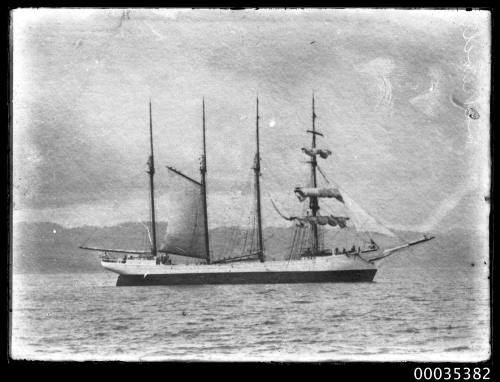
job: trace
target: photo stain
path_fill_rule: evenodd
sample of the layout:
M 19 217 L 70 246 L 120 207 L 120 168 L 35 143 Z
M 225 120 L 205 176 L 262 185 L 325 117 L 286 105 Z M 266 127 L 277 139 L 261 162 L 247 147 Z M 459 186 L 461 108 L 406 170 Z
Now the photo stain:
M 475 109 L 472 107 L 468 107 L 466 111 L 467 114 L 469 118 L 476 120 L 479 119 L 480 116 L 476 109 Z

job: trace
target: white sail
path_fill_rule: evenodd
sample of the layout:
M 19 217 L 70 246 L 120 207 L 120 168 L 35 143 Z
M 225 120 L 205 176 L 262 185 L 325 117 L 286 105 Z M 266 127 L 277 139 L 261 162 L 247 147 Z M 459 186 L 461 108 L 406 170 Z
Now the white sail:
M 357 231 L 364 232 L 375 232 L 383 234 L 388 236 L 395 237 L 396 235 L 379 223 L 374 217 L 369 214 L 343 191 L 343 195 L 344 199 L 344 203 L 347 208 L 348 212 L 347 213 L 350 218 L 350 222 L 354 227 Z
M 197 182 L 177 172 L 172 171 L 171 192 L 170 202 L 175 204 L 174 209 L 178 212 L 169 217 L 168 231 L 166 233 L 164 242 L 160 249 L 160 251 L 183 256 L 197 258 L 206 258 L 204 222 L 205 221 L 201 191 L 201 185 Z

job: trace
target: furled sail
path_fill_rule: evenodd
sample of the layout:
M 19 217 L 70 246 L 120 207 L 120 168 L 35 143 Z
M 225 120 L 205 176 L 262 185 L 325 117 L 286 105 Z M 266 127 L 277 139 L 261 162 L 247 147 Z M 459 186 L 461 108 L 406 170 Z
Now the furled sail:
M 310 224 L 325 225 L 329 225 L 335 227 L 337 226 L 341 228 L 346 228 L 349 217 L 337 216 L 331 215 L 326 216 L 314 216 L 296 217 L 292 217 L 295 221 L 302 225 L 307 223 Z
M 347 226 L 347 222 L 351 219 L 346 216 L 337 216 L 332 214 L 324 216 L 323 215 L 311 216 L 313 215 L 301 216 L 287 216 L 282 213 L 278 208 L 273 200 L 271 198 L 271 202 L 274 208 L 279 215 L 286 220 L 291 221 L 295 221 L 297 225 L 302 226 L 306 224 L 329 225 L 333 227 L 346 228 Z
M 325 149 L 312 148 L 314 149 L 306 148 L 302 148 L 302 151 L 307 155 L 311 157 L 317 156 L 318 154 L 321 158 L 326 159 L 333 153 L 329 150 Z
M 344 201 L 338 189 L 334 187 L 311 188 L 301 187 L 295 187 L 294 191 L 300 201 L 304 201 L 307 197 L 330 198 L 334 198 L 343 203 Z
M 204 225 L 204 213 L 201 190 L 201 184 L 176 170 L 169 168 L 173 175 L 170 184 L 170 200 L 172 212 L 169 216 L 169 223 L 164 242 L 160 250 L 162 252 L 189 257 L 206 259 L 206 255 Z

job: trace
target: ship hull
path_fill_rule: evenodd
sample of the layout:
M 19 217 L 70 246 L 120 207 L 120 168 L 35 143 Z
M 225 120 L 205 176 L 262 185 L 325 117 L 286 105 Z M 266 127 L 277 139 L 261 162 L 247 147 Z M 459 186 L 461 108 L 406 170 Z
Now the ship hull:
M 283 272 L 243 272 L 221 273 L 197 273 L 175 274 L 120 275 L 119 275 L 116 286 L 142 286 L 171 285 L 234 284 L 276 284 L 299 283 L 323 283 L 346 282 L 372 282 L 376 273 L 376 269 L 360 269 L 356 270 L 307 271 Z
M 375 266 L 359 257 L 331 256 L 316 258 L 304 258 L 300 260 L 284 261 L 271 261 L 263 262 L 255 261 L 231 263 L 207 264 L 157 264 L 153 261 L 145 260 L 127 260 L 123 262 L 102 262 L 103 267 L 118 274 L 117 286 L 184 285 L 221 284 L 269 284 L 302 283 L 362 282 L 369 282 L 373 280 L 377 270 Z

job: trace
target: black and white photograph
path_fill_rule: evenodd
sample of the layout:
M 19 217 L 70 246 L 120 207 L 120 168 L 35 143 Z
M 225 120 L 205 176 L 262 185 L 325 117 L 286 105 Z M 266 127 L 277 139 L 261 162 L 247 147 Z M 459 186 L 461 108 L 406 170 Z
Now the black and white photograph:
M 18 8 L 10 11 L 10 127 L 11 147 L 9 356 L 14 360 L 47 361 L 365 362 L 484 362 L 491 358 L 491 315 L 490 200 L 491 181 L 490 110 L 491 89 L 491 11 L 486 9 L 286 8 Z

